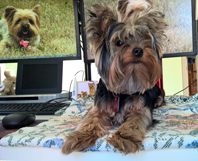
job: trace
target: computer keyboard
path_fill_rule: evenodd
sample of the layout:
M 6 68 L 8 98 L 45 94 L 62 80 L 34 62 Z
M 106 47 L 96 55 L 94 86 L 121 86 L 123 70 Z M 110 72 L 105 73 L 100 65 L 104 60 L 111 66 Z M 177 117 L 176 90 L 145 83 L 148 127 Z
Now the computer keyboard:
M 68 107 L 70 105 L 66 103 L 62 103 L 58 102 L 59 103 L 0 103 L 0 115 L 7 115 L 13 113 L 19 113 L 25 112 L 40 115 L 52 115 L 58 110 L 59 110 L 64 107 Z

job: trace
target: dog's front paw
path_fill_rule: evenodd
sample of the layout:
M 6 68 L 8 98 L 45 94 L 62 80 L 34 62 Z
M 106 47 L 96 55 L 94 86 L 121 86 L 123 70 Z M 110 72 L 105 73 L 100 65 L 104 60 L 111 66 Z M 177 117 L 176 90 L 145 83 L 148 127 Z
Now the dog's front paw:
M 95 143 L 96 139 L 98 138 L 97 135 L 92 132 L 73 131 L 68 134 L 69 135 L 65 137 L 65 141 L 62 147 L 62 150 L 61 150 L 63 154 L 67 155 L 75 151 L 82 151 L 89 147 L 91 147 L 96 144 Z
M 107 140 L 110 144 L 114 146 L 114 148 L 124 153 L 125 155 L 131 153 L 135 153 L 139 151 L 141 147 L 144 136 L 140 131 L 136 130 L 134 132 L 130 132 L 124 131 L 125 132 L 119 131 L 115 131 L 117 132 L 113 133 L 112 137 Z

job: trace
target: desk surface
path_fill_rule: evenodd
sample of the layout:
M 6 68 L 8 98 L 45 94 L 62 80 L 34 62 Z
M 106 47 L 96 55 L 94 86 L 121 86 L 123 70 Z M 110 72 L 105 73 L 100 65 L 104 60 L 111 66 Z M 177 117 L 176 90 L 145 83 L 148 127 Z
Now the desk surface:
M 54 115 L 36 115 L 36 120 L 47 120 L 53 117 L 57 117 Z M 5 116 L 6 115 L 0 115 L 0 120 L 2 120 Z
M 40 115 L 36 115 L 36 121 L 32 124 L 27 127 L 32 127 L 37 125 L 43 122 L 48 120 L 53 117 L 55 116 L 53 115 L 46 115 L 44 116 Z M 2 122 L 1 121 L 5 116 L 0 116 L 0 135 L 0 139 L 8 134 L 12 133 L 18 130 L 19 129 L 6 129 L 2 126 Z

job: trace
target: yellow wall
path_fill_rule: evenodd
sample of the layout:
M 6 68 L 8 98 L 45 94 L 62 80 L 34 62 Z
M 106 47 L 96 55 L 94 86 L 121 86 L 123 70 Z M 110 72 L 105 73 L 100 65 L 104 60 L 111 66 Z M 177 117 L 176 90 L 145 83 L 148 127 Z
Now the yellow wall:
M 166 96 L 169 96 L 174 94 L 183 89 L 182 70 L 182 58 L 180 57 L 176 58 L 164 58 L 162 59 L 163 77 L 163 84 Z M 183 95 L 183 92 L 182 92 L 177 95 Z M 187 77 L 186 79 L 188 79 Z
M 14 71 L 14 74 L 16 77 L 17 73 L 17 63 L 6 63 L 6 70 L 9 70 Z

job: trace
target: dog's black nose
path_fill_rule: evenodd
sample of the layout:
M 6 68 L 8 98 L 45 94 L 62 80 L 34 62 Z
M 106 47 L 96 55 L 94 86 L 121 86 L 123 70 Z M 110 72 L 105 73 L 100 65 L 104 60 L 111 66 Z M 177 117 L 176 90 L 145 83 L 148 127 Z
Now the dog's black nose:
M 133 54 L 138 57 L 142 57 L 143 55 L 143 50 L 140 48 L 134 48 L 133 50 Z
M 29 26 L 30 25 L 23 25 L 23 29 L 27 29 Z

